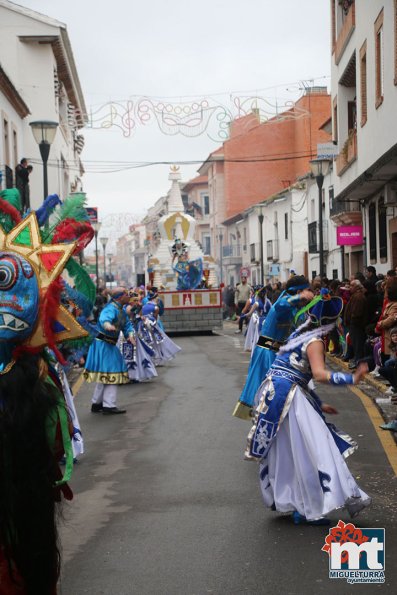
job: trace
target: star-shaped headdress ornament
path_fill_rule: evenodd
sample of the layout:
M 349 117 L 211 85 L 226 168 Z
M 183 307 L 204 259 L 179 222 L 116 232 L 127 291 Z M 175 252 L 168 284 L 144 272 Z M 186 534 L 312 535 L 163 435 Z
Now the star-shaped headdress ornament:
M 30 263 L 36 275 L 40 292 L 40 304 L 44 301 L 51 283 L 57 279 L 75 250 L 76 242 L 48 244 L 43 243 L 35 212 L 30 214 L 18 223 L 9 233 L 5 233 L 0 225 L 0 250 L 17 253 Z M 52 329 L 56 342 L 87 336 L 87 332 L 80 326 L 72 315 L 59 303 L 55 313 L 55 319 L 51 321 Z M 44 330 L 44 322 L 42 314 L 42 308 L 39 308 L 38 318 L 33 334 L 23 343 L 33 348 L 45 346 L 48 342 Z

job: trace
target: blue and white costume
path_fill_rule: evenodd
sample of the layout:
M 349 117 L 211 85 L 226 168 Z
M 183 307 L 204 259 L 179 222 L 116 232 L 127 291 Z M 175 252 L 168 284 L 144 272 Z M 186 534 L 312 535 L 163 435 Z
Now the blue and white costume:
M 264 321 L 272 305 L 269 299 L 266 296 L 263 302 L 259 297 L 253 297 L 251 300 L 251 308 L 255 303 L 256 308 L 251 315 L 246 334 L 244 350 L 253 352 L 253 348 L 257 343 L 262 327 Z
M 154 350 L 144 341 L 143 322 L 141 318 L 133 306 L 129 315 L 132 321 L 135 331 L 135 335 L 136 345 L 124 340 L 120 334 L 119 345 L 126 365 L 129 378 L 134 381 L 141 382 L 158 376 L 155 366 L 152 359 L 155 354 Z M 127 313 L 128 316 L 128 309 L 126 309 Z
M 301 299 L 299 295 L 291 295 L 286 291 L 284 291 L 270 309 L 264 321 L 261 333 L 256 346 L 253 351 L 246 381 L 238 402 L 234 410 L 233 415 L 242 419 L 250 420 L 252 416 L 252 409 L 256 392 L 266 375 L 276 356 L 278 350 L 288 337 L 293 329 L 295 324 L 295 317 L 298 312 Z M 297 288 L 302 289 L 308 287 L 308 284 Z
M 93 405 L 102 405 L 107 409 L 115 408 L 117 393 L 117 385 L 129 383 L 129 378 L 126 364 L 118 347 L 117 343 L 120 332 L 127 338 L 134 336 L 134 328 L 122 305 L 113 299 L 101 311 L 98 322 L 98 335 L 90 347 L 85 366 L 84 377 L 87 382 L 97 382 L 92 400 Z M 109 330 L 109 325 L 115 326 L 115 330 Z
M 164 365 L 166 362 L 174 358 L 181 348 L 173 342 L 163 330 L 157 325 L 156 312 L 157 306 L 151 302 L 147 302 L 142 308 L 142 313 L 144 328 L 141 330 L 146 332 L 147 342 L 154 352 L 153 360 L 156 366 Z
M 315 393 L 307 387 L 312 375 L 306 349 L 313 341 L 322 341 L 321 336 L 330 330 L 323 327 L 301 335 L 302 342 L 291 348 L 283 348 L 276 358 L 257 394 L 257 405 L 254 424 L 249 434 L 245 458 L 260 460 L 260 485 L 265 505 L 280 512 L 297 512 L 309 521 L 319 519 L 336 509 L 346 507 L 352 517 L 370 503 L 370 498 L 357 485 L 346 464 L 344 459 L 358 447 L 350 437 L 338 431 L 333 425 L 326 422 L 321 410 L 321 402 Z

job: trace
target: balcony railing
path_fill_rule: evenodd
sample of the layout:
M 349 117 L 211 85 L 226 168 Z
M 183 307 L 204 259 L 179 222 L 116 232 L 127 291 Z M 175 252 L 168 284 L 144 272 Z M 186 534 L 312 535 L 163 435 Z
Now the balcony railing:
M 222 249 L 222 252 L 223 258 L 232 257 L 241 257 L 242 253 L 240 244 L 233 244 L 231 245 L 224 245 Z
M 333 221 L 338 224 L 343 225 L 362 225 L 362 216 L 361 209 L 360 205 L 358 201 L 341 201 L 333 199 L 330 203 L 330 216 Z
M 356 159 L 357 157 L 357 133 L 355 129 L 349 132 L 348 138 L 345 142 L 336 160 L 336 171 L 338 176 L 341 176 Z
M 347 13 L 342 27 L 338 34 L 335 45 L 335 63 L 339 64 L 345 49 L 355 28 L 355 5 L 353 1 Z

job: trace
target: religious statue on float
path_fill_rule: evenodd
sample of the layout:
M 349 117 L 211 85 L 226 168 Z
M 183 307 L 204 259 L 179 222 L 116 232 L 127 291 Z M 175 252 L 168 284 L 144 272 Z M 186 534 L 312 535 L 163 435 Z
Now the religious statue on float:
M 176 237 L 171 247 L 172 261 L 172 267 L 176 274 L 177 278 L 177 290 L 187 290 L 196 289 L 202 281 L 203 275 L 203 261 L 201 257 L 194 260 L 189 260 L 189 245 L 181 240 L 180 238 Z

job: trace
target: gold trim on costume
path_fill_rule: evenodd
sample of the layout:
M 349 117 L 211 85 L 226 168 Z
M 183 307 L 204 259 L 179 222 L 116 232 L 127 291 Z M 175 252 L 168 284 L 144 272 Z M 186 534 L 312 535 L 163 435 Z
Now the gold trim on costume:
M 12 368 L 16 362 L 15 360 L 11 360 L 1 372 L 0 370 L 0 375 L 2 375 L 8 373 Z
M 234 410 L 233 412 L 233 416 L 237 417 L 244 420 L 251 421 L 252 421 L 253 417 L 253 408 L 239 401 L 236 405 Z
M 83 376 L 87 383 L 93 382 L 112 385 L 125 384 L 129 383 L 130 379 L 127 372 L 118 373 L 104 372 L 91 372 L 84 369 Z

